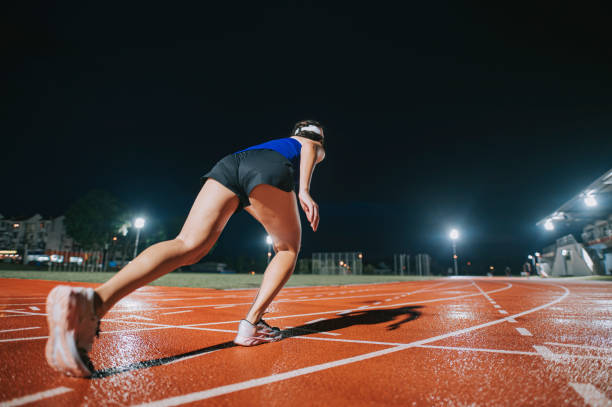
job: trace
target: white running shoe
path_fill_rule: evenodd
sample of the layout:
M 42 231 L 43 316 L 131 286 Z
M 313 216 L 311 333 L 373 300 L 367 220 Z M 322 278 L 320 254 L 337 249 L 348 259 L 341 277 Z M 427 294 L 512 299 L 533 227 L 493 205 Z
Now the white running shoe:
M 253 325 L 249 321 L 245 320 L 240 321 L 237 335 L 234 340 L 235 344 L 243 346 L 255 346 L 264 343 L 278 341 L 282 339 L 282 334 L 279 328 L 271 327 L 262 319 L 257 324 Z
M 82 377 L 88 377 L 92 375 L 93 367 L 87 354 L 90 350 L 95 336 L 98 334 L 99 320 L 95 313 L 94 306 L 94 290 L 90 288 L 63 286 L 57 286 L 48 295 L 46 304 L 47 318 L 49 330 L 49 338 L 46 345 L 45 354 L 47 362 L 56 370 L 69 376 Z

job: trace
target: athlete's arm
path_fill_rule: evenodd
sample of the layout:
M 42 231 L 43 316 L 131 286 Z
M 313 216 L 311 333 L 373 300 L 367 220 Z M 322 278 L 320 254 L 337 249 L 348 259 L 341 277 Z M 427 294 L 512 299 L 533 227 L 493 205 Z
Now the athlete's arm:
M 315 165 L 323 160 L 325 156 L 324 150 L 320 143 L 308 140 L 304 140 L 301 147 L 300 170 L 299 182 L 300 186 L 298 196 L 301 206 L 305 213 L 307 218 L 311 225 L 313 231 L 317 231 L 319 220 L 319 211 L 318 206 L 310 195 L 310 184 Z

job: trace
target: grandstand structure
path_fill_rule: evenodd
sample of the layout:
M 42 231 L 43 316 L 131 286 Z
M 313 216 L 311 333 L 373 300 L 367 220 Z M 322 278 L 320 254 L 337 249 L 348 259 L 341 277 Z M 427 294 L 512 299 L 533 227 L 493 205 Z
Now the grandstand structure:
M 612 168 L 596 180 L 587 186 L 583 190 L 552 213 L 538 221 L 537 225 L 552 233 L 558 229 L 582 229 L 579 240 L 572 234 L 566 234 L 556 239 L 554 243 L 544 248 L 541 252 L 536 253 L 536 268 L 539 274 L 546 276 L 592 275 L 597 274 L 612 275 Z
M 352 275 L 350 274 L 359 275 L 363 274 L 363 256 L 362 252 L 317 252 L 312 254 L 312 274 L 331 275 Z

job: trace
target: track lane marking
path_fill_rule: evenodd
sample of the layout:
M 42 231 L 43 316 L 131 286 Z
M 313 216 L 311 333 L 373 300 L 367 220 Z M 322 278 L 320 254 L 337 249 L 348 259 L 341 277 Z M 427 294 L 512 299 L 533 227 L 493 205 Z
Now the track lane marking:
M 606 348 L 590 346 L 585 345 L 573 344 L 567 344 L 552 342 L 545 342 L 545 344 L 558 346 L 578 348 L 591 350 L 608 352 L 612 352 L 612 348 Z
M 185 313 L 193 312 L 193 310 L 181 310 L 183 311 L 178 311 L 163 313 L 159 315 L 172 315 L 176 314 Z
M 11 332 L 27 330 L 38 329 L 40 329 L 40 327 L 27 327 L 25 328 L 19 328 L 3 330 L 0 330 L 0 333 L 4 333 Z
M 612 406 L 612 401 L 610 400 L 594 386 L 588 383 L 569 383 L 570 388 L 571 387 L 584 399 L 585 403 L 591 407 L 608 407 Z
M 503 318 L 440 335 L 406 344 L 334 361 L 302 368 L 287 372 L 267 376 L 187 394 L 167 398 L 145 403 L 138 404 L 139 407 L 150 407 L 173 406 L 207 399 L 218 396 L 293 378 L 308 374 L 358 362 L 382 356 L 422 345 L 466 333 L 486 327 L 496 325 L 507 320 Z M 512 317 L 523 316 L 544 309 L 561 301 L 567 297 L 570 292 L 567 288 L 555 284 L 551 284 L 564 289 L 564 294 L 552 301 L 537 307 L 512 315 Z
M 526 329 L 521 327 L 516 327 L 518 328 L 514 328 L 523 336 L 533 336 L 530 331 Z
M 144 308 L 138 308 L 136 307 L 111 309 L 109 313 L 141 312 L 148 311 L 155 311 L 173 309 L 175 309 L 217 307 L 221 308 L 244 305 L 251 305 L 253 302 L 244 302 L 246 303 L 222 304 L 207 304 L 187 306 L 164 307 L 150 308 L 152 307 Z M 287 299 L 283 298 L 274 301 L 272 304 L 285 303 L 293 303 L 313 301 L 321 301 L 347 299 L 358 298 L 367 298 L 379 296 L 395 295 L 400 293 L 382 293 L 378 294 L 372 294 L 352 296 L 303 299 Z M 450 284 L 452 282 L 443 282 L 405 294 L 406 295 L 410 295 L 423 292 L 446 290 L 449 288 L 439 289 L 434 289 L 433 287 L 446 284 Z
M 58 387 L 53 389 L 41 392 L 40 392 L 3 402 L 0 402 L 0 407 L 9 407 L 20 406 L 26 404 L 31 403 L 48 398 L 60 395 L 74 390 L 66 387 Z

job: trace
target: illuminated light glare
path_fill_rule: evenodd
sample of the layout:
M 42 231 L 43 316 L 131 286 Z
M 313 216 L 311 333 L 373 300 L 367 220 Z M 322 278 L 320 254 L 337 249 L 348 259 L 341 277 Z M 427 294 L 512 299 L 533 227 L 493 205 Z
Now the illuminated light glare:
M 535 252 L 535 256 L 538 257 L 542 256 L 541 255 L 540 252 Z
M 547 219 L 544 224 L 544 228 L 547 230 L 554 230 L 554 225 L 551 219 Z
M 459 231 L 456 229 L 452 229 L 449 234 L 449 237 L 453 240 L 455 240 L 459 238 Z
M 595 196 L 591 195 L 587 195 L 584 199 L 584 202 L 587 207 L 594 207 L 598 204 L 596 199 Z
M 534 257 L 530 254 L 526 257 L 528 257 L 528 259 L 532 260 L 533 258 Z
M 273 244 L 273 240 L 271 236 L 269 235 L 267 235 L 266 238 L 266 243 L 270 245 Z
M 137 218 L 136 218 L 134 222 L 134 227 L 137 227 L 135 228 L 140 229 L 144 227 L 145 223 L 145 219 L 141 217 Z
M 363 258 L 363 254 L 361 253 L 359 253 L 358 256 L 359 259 L 362 259 Z
M 562 249 L 561 253 L 564 257 L 568 255 L 569 251 L 568 253 L 568 250 L 564 249 Z
M 489 268 L 490 270 L 494 270 L 494 266 L 490 266 Z

